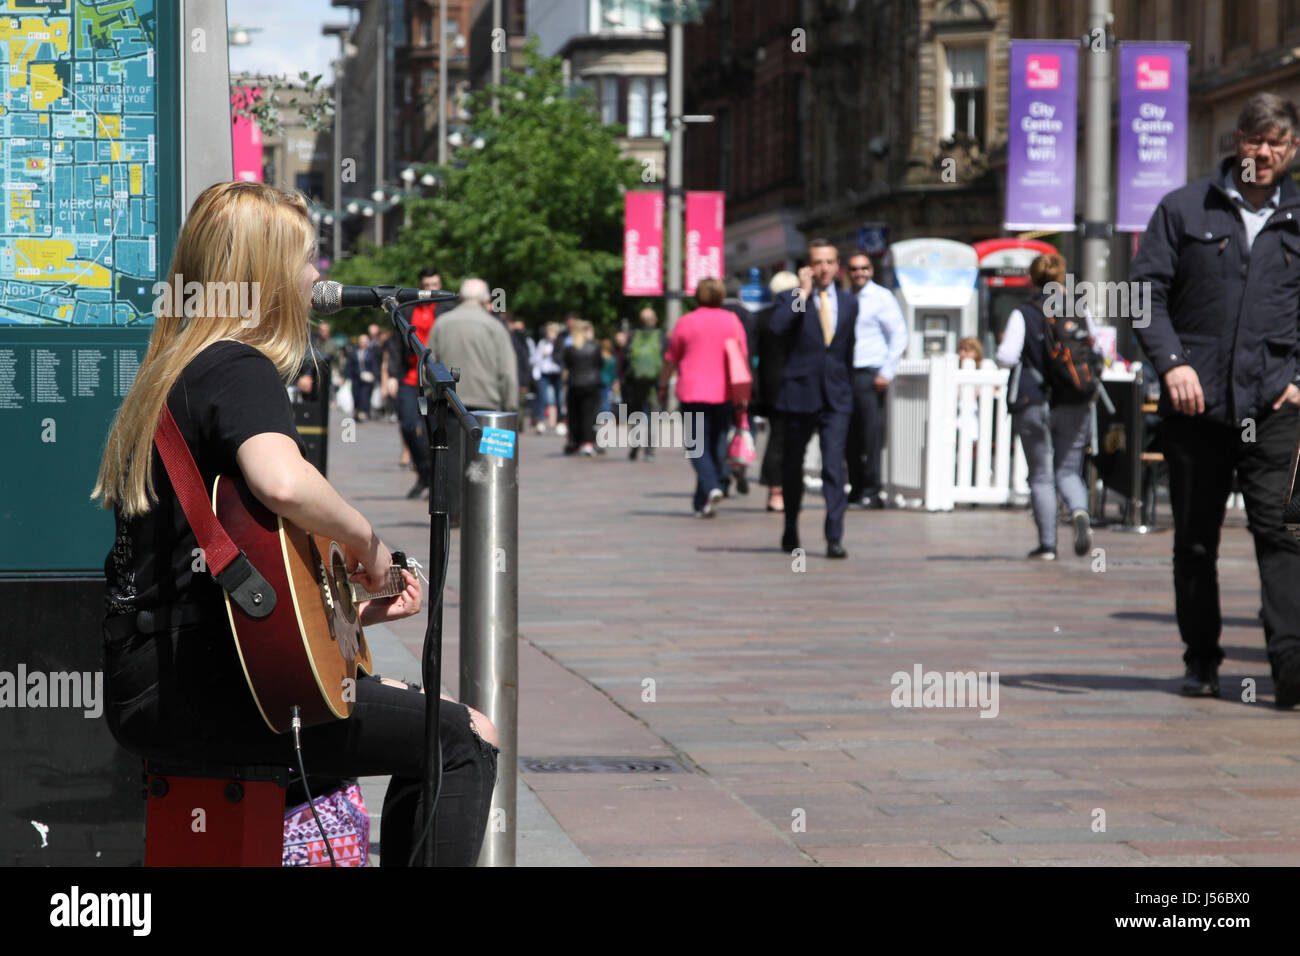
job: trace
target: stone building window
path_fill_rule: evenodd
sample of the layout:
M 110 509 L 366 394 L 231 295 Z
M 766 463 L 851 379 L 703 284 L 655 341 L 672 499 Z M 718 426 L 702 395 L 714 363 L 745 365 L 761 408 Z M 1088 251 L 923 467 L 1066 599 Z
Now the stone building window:
M 647 77 L 630 77 L 628 81 L 627 110 L 627 133 L 629 137 L 645 137 L 648 133 L 648 118 L 649 110 Z
M 593 85 L 598 84 L 601 123 L 605 125 L 620 123 L 627 127 L 627 136 L 639 138 L 663 136 L 666 126 L 667 103 L 666 80 L 664 76 L 628 76 L 606 75 L 590 79 Z
M 1300 0 L 1279 0 L 1278 9 L 1280 32 L 1288 34 L 1300 31 Z
M 987 48 L 983 46 L 944 46 L 946 65 L 942 75 L 944 90 L 941 138 L 947 140 L 958 134 L 963 134 L 983 146 L 985 141 L 985 133 L 987 110 Z
M 1225 56 L 1240 49 L 1247 53 L 1252 43 L 1257 13 L 1256 5 L 1249 3 L 1243 4 L 1227 3 L 1222 6 L 1222 22 L 1223 52 Z
M 666 77 L 657 76 L 650 78 L 651 91 L 650 98 L 650 137 L 662 137 L 666 128 L 667 104 Z
M 619 122 L 619 89 L 618 78 L 614 76 L 604 76 L 600 82 L 601 121 L 603 125 L 612 125 Z

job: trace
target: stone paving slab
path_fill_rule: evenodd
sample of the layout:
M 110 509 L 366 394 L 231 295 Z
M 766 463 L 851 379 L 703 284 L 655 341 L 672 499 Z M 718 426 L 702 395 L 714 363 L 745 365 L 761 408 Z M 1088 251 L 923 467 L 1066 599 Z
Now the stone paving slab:
M 675 756 L 686 774 L 524 774 L 520 776 L 581 853 L 595 865 L 1295 865 L 1300 862 L 1300 714 L 1277 712 L 1257 615 L 1260 589 L 1242 513 L 1229 512 L 1220 560 L 1225 652 L 1222 701 L 1178 697 L 1181 645 L 1174 625 L 1168 531 L 1142 536 L 1097 530 L 1098 556 L 1032 565 L 1022 557 L 1035 541 L 1026 510 L 968 507 L 950 513 L 850 512 L 845 540 L 849 561 L 827 561 L 820 539 L 821 499 L 810 494 L 800 528 L 807 553 L 802 565 L 777 550 L 782 518 L 763 509 L 764 489 L 722 502 L 718 518 L 704 522 L 689 515 L 690 466 L 663 453 L 653 464 L 629 462 L 618 448 L 594 459 L 566 458 L 556 437 L 527 435 L 520 440 L 520 741 L 524 756 Z M 401 497 L 412 477 L 396 468 L 396 428 L 375 422 L 358 427 L 355 445 L 331 445 L 332 480 L 376 522 L 386 540 L 424 558 L 425 505 Z M 891 691 L 919 664 L 923 671 L 999 672 L 997 717 L 980 717 L 980 708 L 895 707 Z M 455 691 L 459 601 L 457 533 L 453 533 L 446 615 L 446 685 Z M 393 628 L 409 649 L 418 650 L 423 626 L 411 620 Z M 1107 832 L 1091 832 L 1093 808 L 1107 811 Z M 1243 679 L 1254 680 L 1255 702 L 1242 700 Z M 804 831 L 791 818 L 796 807 L 807 812 Z

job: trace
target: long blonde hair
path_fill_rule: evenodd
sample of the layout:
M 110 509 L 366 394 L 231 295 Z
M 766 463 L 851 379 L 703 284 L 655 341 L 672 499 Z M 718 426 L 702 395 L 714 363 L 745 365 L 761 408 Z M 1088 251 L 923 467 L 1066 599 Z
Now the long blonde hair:
M 594 328 L 591 322 L 583 320 L 579 320 L 574 323 L 572 331 L 573 344 L 575 348 L 581 348 L 594 337 Z
M 298 372 L 308 346 L 307 308 L 300 291 L 302 272 L 313 254 L 315 235 L 303 196 L 254 182 L 224 182 L 209 187 L 196 200 L 179 235 L 169 272 L 163 277 L 186 291 L 183 309 L 168 290 L 154 304 L 170 300 L 172 307 L 155 309 L 155 326 L 144 358 L 111 428 L 92 495 L 104 508 L 118 507 L 126 517 L 147 513 L 158 502 L 152 476 L 153 442 L 156 425 L 168 395 L 189 362 L 211 344 L 225 339 L 247 343 L 268 357 L 287 381 Z M 246 319 L 239 309 L 215 308 L 213 289 L 240 282 L 242 299 L 250 288 L 258 308 Z M 202 304 L 192 301 L 187 288 L 194 282 L 203 284 Z

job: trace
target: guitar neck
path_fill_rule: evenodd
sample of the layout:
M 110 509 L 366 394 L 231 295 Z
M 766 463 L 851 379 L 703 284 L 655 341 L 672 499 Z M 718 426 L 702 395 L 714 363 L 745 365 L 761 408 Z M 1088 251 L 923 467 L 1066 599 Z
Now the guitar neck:
M 401 568 L 396 565 L 391 565 L 388 571 L 388 583 L 382 590 L 371 592 L 358 582 L 350 582 L 351 589 L 354 603 L 375 599 L 389 598 L 400 594 L 406 587 Z

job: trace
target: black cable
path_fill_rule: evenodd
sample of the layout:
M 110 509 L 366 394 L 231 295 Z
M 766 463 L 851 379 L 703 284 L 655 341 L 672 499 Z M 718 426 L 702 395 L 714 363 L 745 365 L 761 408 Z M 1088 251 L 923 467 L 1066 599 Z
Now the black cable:
M 294 704 L 291 708 L 291 724 L 294 746 L 297 758 L 299 771 L 309 807 L 316 822 L 331 861 L 331 867 L 338 866 L 330 841 L 325 832 L 314 804 L 314 800 L 310 791 L 301 748 L 300 733 L 302 726 L 299 706 Z
M 408 867 L 416 867 L 416 861 L 422 847 L 429 837 L 430 831 L 435 819 L 436 809 L 442 786 L 442 774 L 441 770 L 442 760 L 442 741 L 439 737 L 438 746 L 438 767 L 437 780 L 433 802 L 434 812 L 430 814 L 428 820 L 425 825 L 415 843 L 408 859 Z
M 434 822 L 442 785 L 442 740 L 439 734 L 436 773 L 436 782 L 433 803 L 426 822 L 413 846 L 408 862 L 408 867 L 415 867 L 417 856 L 428 838 Z M 435 613 L 441 609 L 445 586 L 449 571 L 450 543 L 450 522 L 448 518 L 444 527 L 444 560 L 436 593 L 435 604 L 430 613 Z M 429 687 L 429 675 L 422 675 L 426 682 L 425 692 L 441 694 L 441 687 Z

